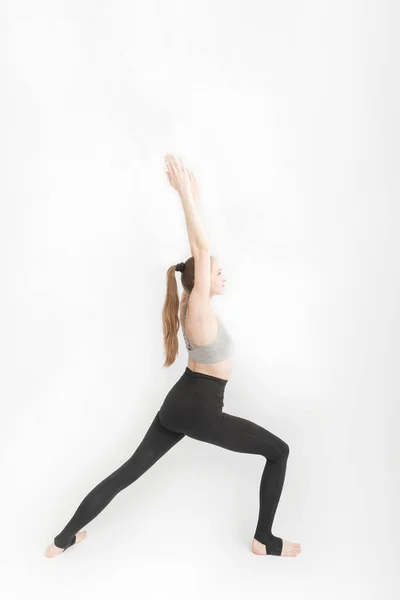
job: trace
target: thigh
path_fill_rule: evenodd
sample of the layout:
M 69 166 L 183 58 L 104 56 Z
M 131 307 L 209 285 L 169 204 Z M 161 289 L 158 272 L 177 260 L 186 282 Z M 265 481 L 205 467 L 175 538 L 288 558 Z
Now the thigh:
M 110 475 L 110 479 L 120 479 L 132 482 L 153 465 L 179 442 L 184 438 L 184 434 L 172 431 L 164 427 L 159 418 L 158 411 L 141 441 L 129 459 Z
M 184 433 L 172 431 L 163 426 L 160 420 L 158 411 L 139 445 L 130 459 L 139 457 L 144 464 L 148 463 L 152 464 L 167 452 L 180 441 L 184 438 Z
M 258 454 L 272 460 L 280 460 L 283 454 L 288 454 L 289 448 L 287 443 L 276 435 L 263 427 L 247 419 L 224 412 L 212 419 L 208 419 L 206 423 L 199 423 L 197 426 L 186 432 L 188 437 L 216 445 L 229 450 L 242 453 Z

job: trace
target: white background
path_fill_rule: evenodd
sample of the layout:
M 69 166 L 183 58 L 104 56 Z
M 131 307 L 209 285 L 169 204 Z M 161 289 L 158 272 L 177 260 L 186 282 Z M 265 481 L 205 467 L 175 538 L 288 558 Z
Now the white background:
M 8 0 L 1 8 L 1 249 L 2 269 L 1 568 L 1 589 L 5 598 L 167 598 L 282 598 L 313 599 L 396 598 L 398 556 L 398 368 L 399 361 L 398 52 L 399 9 L 396 1 L 180 1 Z M 180 355 L 170 369 L 163 369 L 162 314 L 168 267 L 191 256 L 183 210 L 165 175 L 163 156 L 168 151 L 184 158 L 201 185 L 201 214 L 212 249 L 227 277 L 225 295 L 212 299 L 235 340 L 234 368 L 225 392 L 224 411 L 253 420 L 284 439 L 290 447 L 286 478 L 273 529 L 276 535 L 302 544 L 302 553 L 294 559 L 253 555 L 250 550 L 258 513 L 258 492 L 264 457 L 231 452 L 186 437 L 87 526 L 88 539 L 52 560 L 43 555 L 85 495 L 133 454 L 166 395 L 187 366 L 187 353 L 179 330 Z

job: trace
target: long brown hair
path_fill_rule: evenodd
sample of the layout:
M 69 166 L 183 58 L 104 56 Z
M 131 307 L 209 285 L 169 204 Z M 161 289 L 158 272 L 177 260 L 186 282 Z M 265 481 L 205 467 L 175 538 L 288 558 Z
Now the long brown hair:
M 163 337 L 165 360 L 163 367 L 169 367 L 174 363 L 179 349 L 178 334 L 180 322 L 179 319 L 179 302 L 178 288 L 176 278 L 176 264 L 169 267 L 166 275 L 167 285 L 166 295 L 162 311 Z M 195 267 L 194 257 L 192 256 L 186 260 L 184 269 L 181 273 L 181 283 L 184 289 L 190 293 L 194 287 Z M 210 271 L 212 266 L 213 256 L 210 256 Z

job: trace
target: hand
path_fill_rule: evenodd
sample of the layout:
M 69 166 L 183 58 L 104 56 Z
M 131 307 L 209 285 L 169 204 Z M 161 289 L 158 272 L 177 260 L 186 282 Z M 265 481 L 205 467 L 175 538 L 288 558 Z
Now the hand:
M 179 194 L 182 197 L 193 196 L 193 190 L 196 190 L 196 183 L 193 187 L 193 180 L 190 175 L 190 171 L 184 166 L 182 159 L 174 157 L 172 154 L 168 154 L 164 157 L 167 169 L 166 173 L 170 184 Z

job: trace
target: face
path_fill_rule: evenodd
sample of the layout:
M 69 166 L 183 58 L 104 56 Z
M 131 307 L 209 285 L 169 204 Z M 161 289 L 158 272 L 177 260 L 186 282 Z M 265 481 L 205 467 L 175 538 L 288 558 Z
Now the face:
M 216 260 L 212 260 L 211 283 L 210 295 L 222 294 L 224 293 L 226 280 L 223 273 L 222 269 Z

